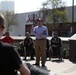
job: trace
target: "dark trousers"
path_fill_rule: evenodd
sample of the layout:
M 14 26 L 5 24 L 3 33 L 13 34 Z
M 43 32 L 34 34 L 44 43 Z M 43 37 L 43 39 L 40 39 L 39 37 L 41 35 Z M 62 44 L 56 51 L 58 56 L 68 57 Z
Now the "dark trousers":
M 25 58 L 28 56 L 30 56 L 32 59 L 35 55 L 35 51 L 33 47 L 26 47 L 25 51 L 26 49 L 26 53 Z
M 59 55 L 60 57 L 60 47 L 52 47 L 53 52 L 53 56 L 57 57 L 55 56 Z

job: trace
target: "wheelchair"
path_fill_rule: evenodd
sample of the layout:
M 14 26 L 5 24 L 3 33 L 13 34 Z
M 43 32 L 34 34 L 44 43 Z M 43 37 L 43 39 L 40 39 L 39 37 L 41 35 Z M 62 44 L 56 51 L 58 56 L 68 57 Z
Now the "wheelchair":
M 57 47 L 59 48 L 55 47 L 56 48 L 52 47 L 51 46 L 50 52 L 51 50 L 51 58 L 59 58 L 57 59 L 62 60 L 63 56 L 63 54 L 62 47 Z

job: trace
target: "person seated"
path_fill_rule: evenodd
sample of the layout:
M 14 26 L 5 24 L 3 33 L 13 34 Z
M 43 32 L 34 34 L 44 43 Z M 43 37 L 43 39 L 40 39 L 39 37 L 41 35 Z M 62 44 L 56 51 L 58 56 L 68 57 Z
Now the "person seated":
M 19 44 L 18 48 L 17 49 L 20 55 L 21 56 L 25 56 L 24 49 L 24 41 L 21 41 Z
M 6 32 L 4 37 L 0 40 L 2 40 L 2 42 L 12 44 L 14 43 L 14 39 L 11 37 L 9 32 Z
M 35 50 L 34 51 L 34 46 L 33 39 L 30 37 L 29 32 L 26 32 L 26 38 L 24 40 L 24 44 L 26 55 L 25 54 L 25 59 L 26 61 L 26 57 L 28 54 L 32 57 L 29 59 L 34 60 Z
M 53 51 L 53 57 L 58 57 L 60 60 L 61 56 L 61 50 L 62 44 L 61 40 L 58 36 L 58 33 L 56 32 L 54 32 L 54 35 L 51 40 L 51 47 Z

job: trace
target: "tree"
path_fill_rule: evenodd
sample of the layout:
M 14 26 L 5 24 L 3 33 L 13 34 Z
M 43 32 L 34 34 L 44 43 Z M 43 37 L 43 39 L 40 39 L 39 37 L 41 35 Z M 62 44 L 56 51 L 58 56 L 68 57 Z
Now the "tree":
M 43 8 L 39 11 L 42 11 L 44 20 L 48 20 L 45 22 L 48 23 L 52 23 L 52 29 L 56 29 L 58 27 L 56 26 L 60 24 L 58 23 L 63 23 L 67 22 L 67 12 L 65 6 L 65 2 L 62 2 L 62 0 L 46 0 L 48 1 L 43 3 Z M 48 24 L 46 24 L 46 25 L 47 25 Z
M 4 14 L 5 18 L 6 30 L 7 32 L 8 30 L 8 32 L 12 30 L 11 27 L 11 26 L 16 24 L 15 18 L 15 14 L 13 12 L 9 11 L 4 11 L 6 12 L 1 12 Z

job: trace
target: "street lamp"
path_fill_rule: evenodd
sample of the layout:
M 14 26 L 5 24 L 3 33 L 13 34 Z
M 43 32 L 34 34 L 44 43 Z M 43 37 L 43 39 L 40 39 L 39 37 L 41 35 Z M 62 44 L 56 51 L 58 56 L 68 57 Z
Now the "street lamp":
M 72 2 L 72 34 L 74 34 L 74 0 Z

